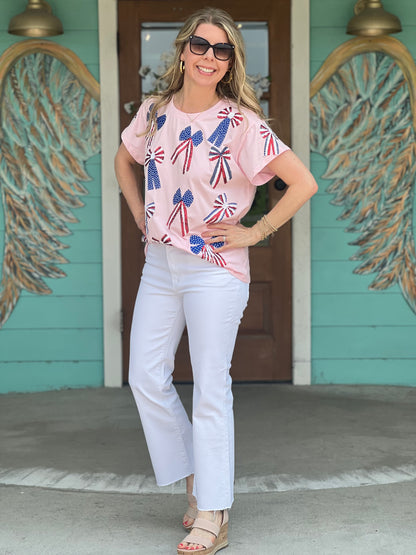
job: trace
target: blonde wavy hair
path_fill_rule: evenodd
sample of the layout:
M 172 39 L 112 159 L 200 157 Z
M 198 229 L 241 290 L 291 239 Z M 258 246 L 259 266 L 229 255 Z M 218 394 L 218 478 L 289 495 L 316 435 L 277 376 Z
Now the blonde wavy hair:
M 175 40 L 175 52 L 172 64 L 161 78 L 167 84 L 167 88 L 156 96 L 150 112 L 146 133 L 150 133 L 151 128 L 155 129 L 156 115 L 159 109 L 169 103 L 172 98 L 183 86 L 184 76 L 180 69 L 180 57 L 191 36 L 200 24 L 208 23 L 219 27 L 226 33 L 228 42 L 234 45 L 234 53 L 231 59 L 230 74 L 227 72 L 224 78 L 217 84 L 216 91 L 219 97 L 234 100 L 239 108 L 244 107 L 256 113 L 259 117 L 264 118 L 264 114 L 253 89 L 247 81 L 245 68 L 246 60 L 244 42 L 240 31 L 230 15 L 226 12 L 218 8 L 206 7 L 192 14 L 184 23 Z

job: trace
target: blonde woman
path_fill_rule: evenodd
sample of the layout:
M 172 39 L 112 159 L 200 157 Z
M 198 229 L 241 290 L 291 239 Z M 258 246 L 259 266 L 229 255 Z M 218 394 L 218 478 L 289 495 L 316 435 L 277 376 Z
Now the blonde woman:
M 287 146 L 283 144 L 265 123 L 262 111 L 246 79 L 244 46 L 240 32 L 230 16 L 222 10 L 207 8 L 197 12 L 186 21 L 177 37 L 175 59 L 165 76 L 169 88 L 158 96 L 146 100 L 123 135 L 115 164 L 118 181 L 139 229 L 146 238 L 146 260 L 137 297 L 132 326 L 129 382 L 140 414 L 157 482 L 161 486 L 186 478 L 189 505 L 182 524 L 191 532 L 177 547 L 178 554 L 193 553 L 212 554 L 227 546 L 228 512 L 233 502 L 234 462 L 234 432 L 230 368 L 237 330 L 247 302 L 249 279 L 248 248 L 278 229 L 316 192 L 317 186 L 311 174 Z M 194 381 L 192 424 L 188 418 L 172 382 L 175 353 L 186 324 Z M 250 209 L 257 187 L 277 175 L 288 185 L 287 192 L 275 207 L 250 229 L 239 222 Z M 146 180 L 144 201 L 140 193 L 133 169 L 136 163 L 143 165 Z

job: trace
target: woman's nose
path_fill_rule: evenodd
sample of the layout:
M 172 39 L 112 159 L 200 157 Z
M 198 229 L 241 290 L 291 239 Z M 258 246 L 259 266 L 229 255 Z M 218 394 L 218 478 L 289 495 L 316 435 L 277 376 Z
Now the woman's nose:
M 214 51 L 212 46 L 209 46 L 207 51 L 204 56 L 207 58 L 212 59 L 216 56 L 214 56 Z

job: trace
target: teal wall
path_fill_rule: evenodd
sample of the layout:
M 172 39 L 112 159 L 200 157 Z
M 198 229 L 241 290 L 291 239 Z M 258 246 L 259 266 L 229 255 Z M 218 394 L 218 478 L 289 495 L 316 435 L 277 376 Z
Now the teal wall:
M 416 314 L 408 307 L 397 286 L 382 292 L 372 292 L 367 289 L 373 277 L 352 274 L 357 263 L 349 260 L 356 250 L 349 244 L 355 236 L 344 231 L 346 225 L 336 220 L 341 209 L 330 204 L 331 196 L 325 192 L 329 182 L 320 178 L 326 167 L 326 161 L 314 154 L 311 161 L 313 174 L 318 178 L 320 189 L 312 201 L 312 383 L 380 383 L 416 385 Z M 70 247 L 62 252 L 70 263 L 60 266 L 68 277 L 46 280 L 53 293 L 44 297 L 23 292 L 15 310 L 0 332 L 0 392 L 15 391 L 33 391 L 64 387 L 100 386 L 103 381 L 101 211 L 100 155 L 87 162 L 87 171 L 93 180 L 85 184 L 90 194 L 83 198 L 85 206 L 73 212 L 80 222 L 69 225 L 72 234 L 62 239 Z M 73 50 L 84 62 L 98 81 L 99 75 L 98 29 L 97 0 L 49 0 L 54 12 L 63 21 L 65 34 L 52 40 Z M 311 0 L 311 72 L 313 76 L 326 58 L 336 47 L 349 39 L 344 27 L 351 16 L 355 0 Z M 413 0 L 384 0 L 385 8 L 399 16 L 404 26 L 404 32 L 397 35 L 416 59 L 416 5 Z M 6 33 L 9 18 L 25 9 L 26 0 L 0 0 L 0 54 L 15 41 L 25 40 Z M 0 209 L 0 263 L 3 255 L 4 220 Z
M 51 295 L 35 295 L 23 291 L 15 309 L 0 331 L 0 392 L 17 391 L 35 391 L 66 387 L 99 386 L 103 384 L 102 283 L 101 211 L 101 193 L 100 154 L 87 161 L 86 170 L 93 180 L 83 183 L 90 193 L 81 199 L 86 205 L 72 211 L 79 221 L 69 225 L 71 234 L 60 239 L 69 247 L 61 252 L 69 262 L 59 266 L 66 274 L 65 278 L 45 280 L 52 291 Z M 64 35 L 50 39 L 70 49 L 81 58 L 95 78 L 99 79 L 98 20 L 98 0 L 49 0 L 53 11 L 62 21 L 64 28 Z M 0 0 L 0 54 L 15 42 L 25 39 L 7 34 L 7 26 L 11 17 L 23 11 L 27 0 Z M 0 261 L 3 256 L 4 222 L 2 211 L 0 206 Z
M 320 178 L 327 166 L 326 160 L 312 153 L 311 168 L 321 188 L 312 201 L 312 383 L 344 383 L 416 385 L 416 315 L 406 303 L 397 285 L 383 291 L 369 291 L 368 287 L 374 278 L 374 274 L 366 276 L 352 274 L 358 263 L 349 259 L 358 249 L 350 244 L 357 236 L 346 232 L 347 222 L 336 221 L 343 208 L 329 204 L 333 196 L 325 193 L 330 181 Z M 351 38 L 345 31 L 347 23 L 352 16 L 355 0 L 311 0 L 311 78 L 315 74 L 328 55 L 338 46 Z M 403 24 L 403 32 L 395 35 L 405 45 L 416 59 L 416 3 L 412 0 L 383 0 L 384 8 L 398 16 Z

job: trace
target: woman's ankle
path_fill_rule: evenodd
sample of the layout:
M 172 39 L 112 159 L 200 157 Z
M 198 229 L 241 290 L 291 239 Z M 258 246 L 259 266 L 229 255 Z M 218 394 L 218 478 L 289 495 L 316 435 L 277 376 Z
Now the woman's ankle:
M 187 477 L 186 478 L 186 491 L 188 494 L 192 494 L 193 493 L 194 479 L 194 475 L 192 474 Z

